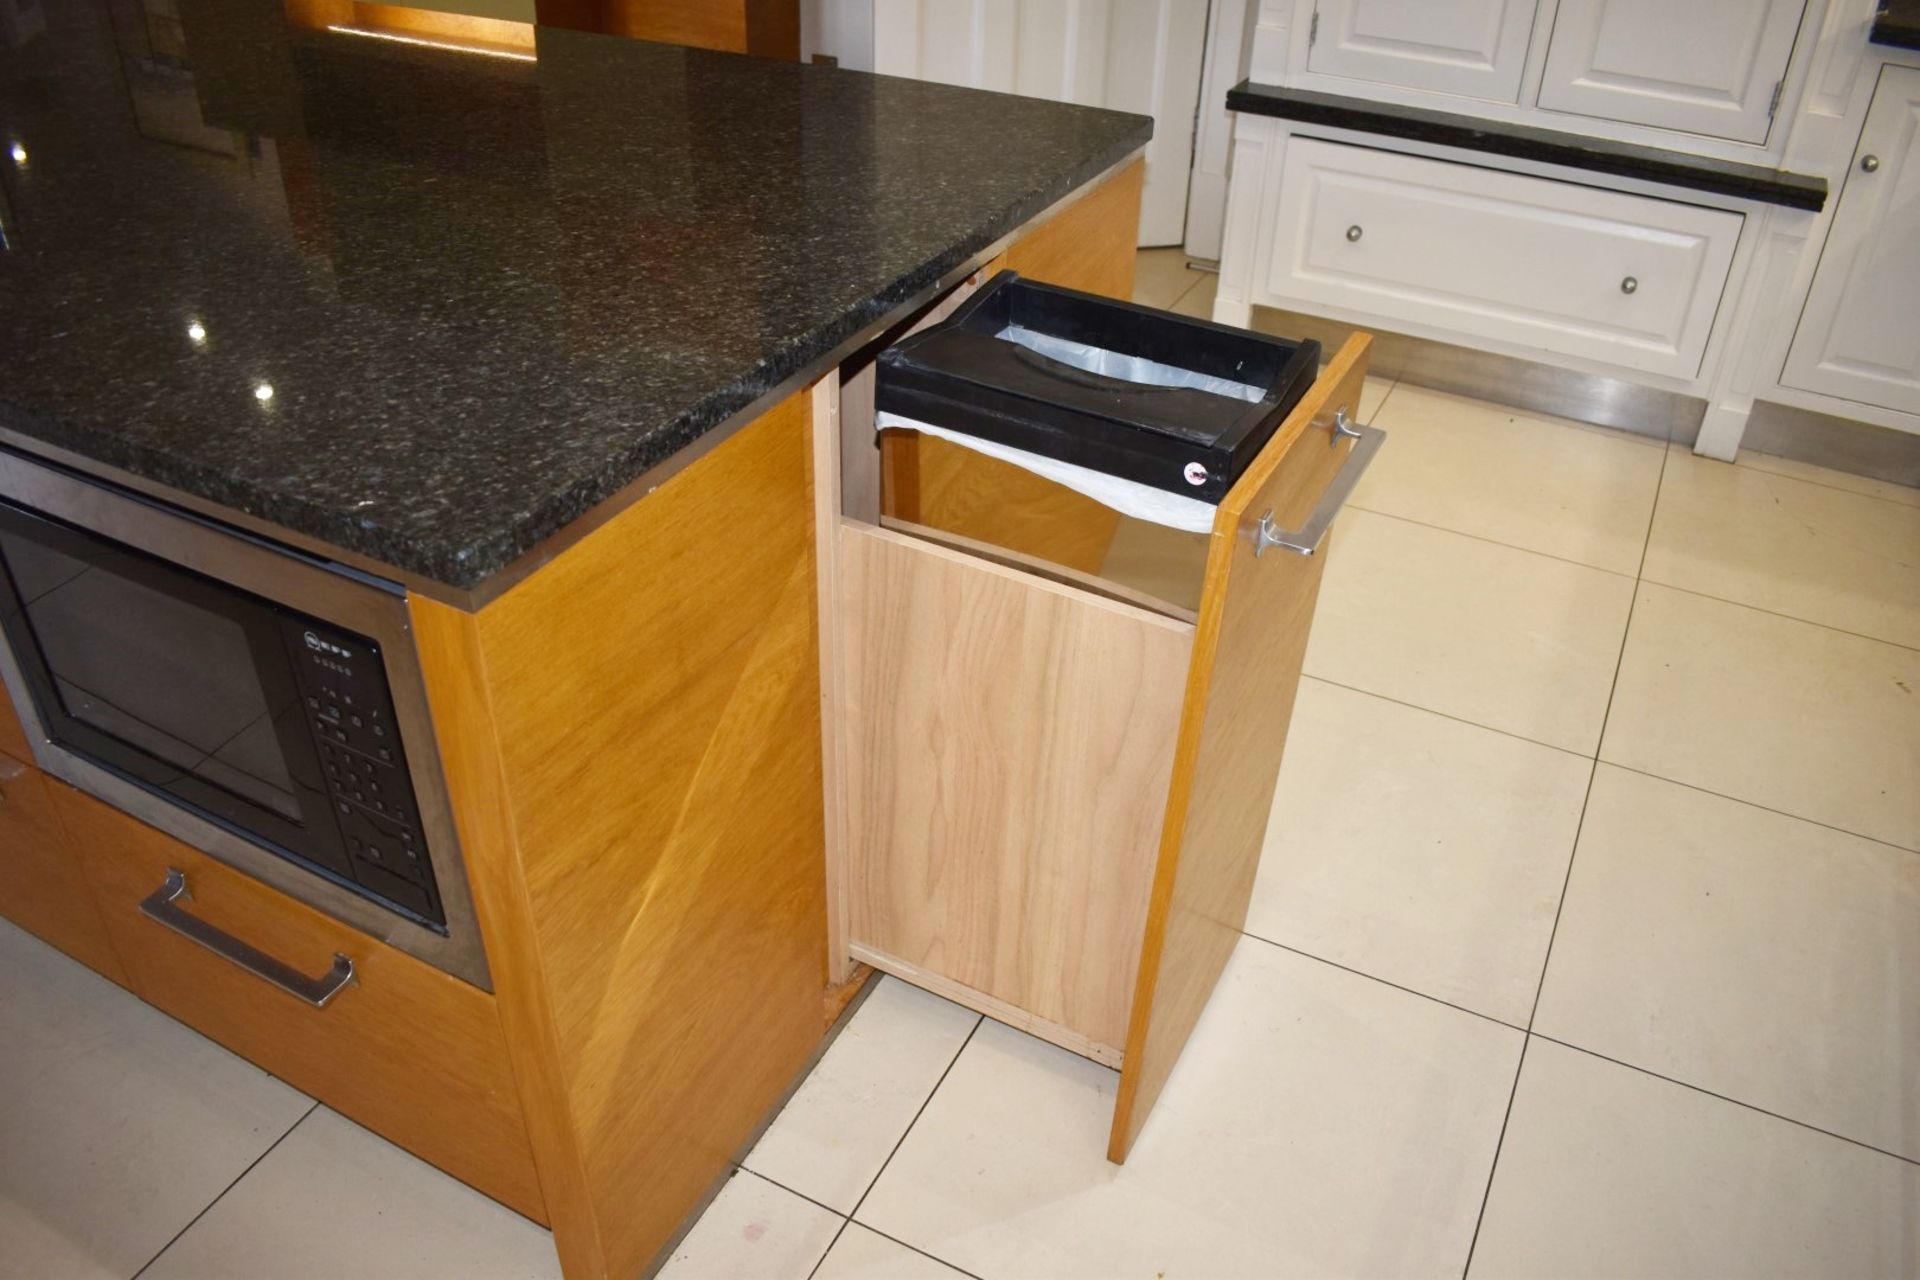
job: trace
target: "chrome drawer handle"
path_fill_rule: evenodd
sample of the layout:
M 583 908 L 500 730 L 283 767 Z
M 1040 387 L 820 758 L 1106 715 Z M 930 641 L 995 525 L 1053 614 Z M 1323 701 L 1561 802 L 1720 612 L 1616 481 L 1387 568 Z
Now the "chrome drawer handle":
M 1638 279 L 1630 275 L 1621 280 L 1620 289 L 1623 294 L 1630 295 L 1636 293 L 1639 286 Z
M 354 962 L 345 954 L 335 953 L 330 971 L 317 977 L 308 976 L 178 907 L 177 902 L 191 899 L 183 872 L 169 867 L 164 884 L 140 903 L 141 913 L 315 1008 L 325 1007 L 354 977 Z
M 1356 224 L 1348 226 L 1344 237 L 1350 242 L 1358 242 L 1363 237 L 1363 230 L 1360 225 Z
M 1878 171 L 1882 163 L 1876 154 L 1867 154 L 1860 160 L 1860 167 L 1862 171 L 1870 174 Z
M 1277 547 L 1305 556 L 1312 556 L 1319 550 L 1334 520 L 1355 488 L 1386 438 L 1387 433 L 1377 428 L 1347 424 L 1344 410 L 1337 414 L 1333 426 L 1333 440 L 1336 445 L 1342 436 L 1352 437 L 1356 442 L 1304 525 L 1297 531 L 1286 531 L 1276 528 L 1273 509 L 1266 511 L 1252 532 L 1255 557 L 1260 556 L 1268 547 Z

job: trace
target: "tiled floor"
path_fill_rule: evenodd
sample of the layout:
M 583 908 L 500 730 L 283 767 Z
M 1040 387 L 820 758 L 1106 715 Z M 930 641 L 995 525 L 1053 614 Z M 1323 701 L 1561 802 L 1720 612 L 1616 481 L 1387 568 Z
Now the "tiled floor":
M 1392 437 L 1336 534 L 1246 937 L 1128 1165 L 1103 1159 L 1116 1074 L 892 979 L 882 981 L 667 1265 L 668 1277 L 765 1278 L 1379 1276 L 1917 1276 L 1920 1256 L 1920 494 L 1756 455 L 1731 468 L 1647 441 L 1377 381 L 1360 409 Z M 558 1274 L 547 1235 L 227 1054 L 3 924 L 0 931 L 0 1277 L 528 1277 Z M 1142 267 L 1143 300 L 1204 314 L 1212 281 L 1165 254 Z

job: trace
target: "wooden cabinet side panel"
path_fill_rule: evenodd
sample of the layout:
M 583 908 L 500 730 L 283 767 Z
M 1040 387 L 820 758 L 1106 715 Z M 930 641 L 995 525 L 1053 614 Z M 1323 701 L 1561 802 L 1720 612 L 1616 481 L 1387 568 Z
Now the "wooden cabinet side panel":
M 1271 551 L 1257 557 L 1247 532 L 1269 508 L 1283 528 L 1298 528 L 1336 475 L 1352 447 L 1329 448 L 1325 425 L 1338 407 L 1357 408 L 1371 338 L 1361 333 L 1351 337 L 1220 506 L 1213 531 L 1126 1047 L 1108 1155 L 1122 1162 L 1164 1086 L 1239 938 L 1259 861 L 1325 557 Z
M 826 971 L 825 839 L 808 394 L 792 396 L 479 613 L 476 628 L 524 890 L 524 913 L 551 1020 L 554 1052 L 607 1275 L 634 1275 L 647 1263 L 787 1090 L 820 1042 Z
M 410 596 L 409 607 L 438 748 L 448 788 L 529 1139 L 563 1273 L 572 1280 L 597 1280 L 608 1275 L 559 1064 L 559 1055 L 499 751 L 476 620 L 470 614 L 420 596 Z
M 50 783 L 38 770 L 7 755 L 0 755 L 0 874 L 6 889 L 0 896 L 0 914 L 123 987 L 129 983 L 110 941 L 82 867 L 55 813 Z M 0 689 L 0 707 L 4 706 L 5 691 Z
M 850 936 L 861 952 L 893 957 L 1080 1035 L 1112 1058 L 1124 1040 L 1191 638 L 1187 625 L 894 533 L 847 524 L 841 529 L 842 615 L 847 625 L 842 682 L 848 789 Z
M 31 763 L 34 758 L 20 719 L 13 706 L 6 685 L 0 682 L 0 753 L 11 757 L 20 763 Z
M 98 800 L 50 781 L 62 822 L 75 844 L 133 988 L 143 999 L 384 1136 L 535 1220 L 546 1220 L 495 1003 L 486 993 L 331 919 Z M 138 904 L 162 884 L 170 868 L 184 872 L 191 897 L 184 909 L 304 973 L 325 973 L 337 951 L 354 960 L 356 980 L 323 1009 L 312 1008 L 142 914 Z

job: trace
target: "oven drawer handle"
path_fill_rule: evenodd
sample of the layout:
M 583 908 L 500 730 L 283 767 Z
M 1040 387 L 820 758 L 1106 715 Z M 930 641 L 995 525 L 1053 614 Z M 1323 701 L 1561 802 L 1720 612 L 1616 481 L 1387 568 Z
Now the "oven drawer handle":
M 178 902 L 191 899 L 183 872 L 169 867 L 164 884 L 139 904 L 145 915 L 317 1009 L 324 1007 L 355 977 L 353 960 L 337 952 L 327 973 L 311 978 L 243 941 L 180 908 Z

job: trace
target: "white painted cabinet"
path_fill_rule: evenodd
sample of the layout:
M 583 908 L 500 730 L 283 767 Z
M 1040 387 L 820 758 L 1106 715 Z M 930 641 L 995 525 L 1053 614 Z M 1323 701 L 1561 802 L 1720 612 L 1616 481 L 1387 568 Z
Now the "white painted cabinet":
M 1317 0 L 1307 67 L 1313 72 L 1499 102 L 1517 102 L 1536 0 Z
M 1286 146 L 1273 231 L 1251 302 L 1297 310 L 1326 312 L 1448 342 L 1478 338 L 1522 356 L 1551 352 L 1679 379 L 1696 377 L 1743 221 L 1735 213 L 1390 152 L 1295 137 Z
M 1888 66 L 1883 69 L 1781 379 L 1786 386 L 1906 413 L 1920 414 L 1920 68 Z
M 1542 108 L 1759 144 L 1767 140 L 1777 86 L 1783 81 L 1806 0 L 1559 0 L 1537 102 Z

